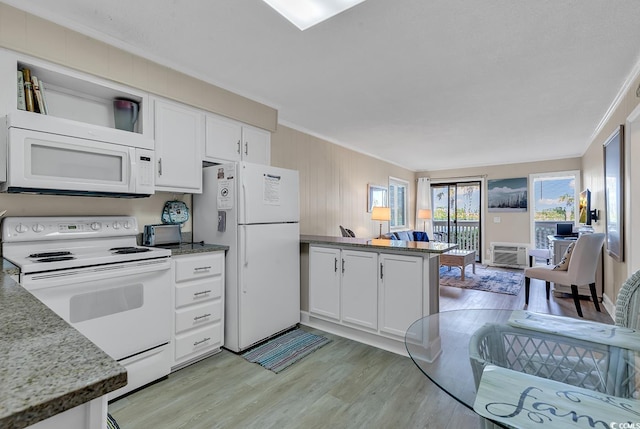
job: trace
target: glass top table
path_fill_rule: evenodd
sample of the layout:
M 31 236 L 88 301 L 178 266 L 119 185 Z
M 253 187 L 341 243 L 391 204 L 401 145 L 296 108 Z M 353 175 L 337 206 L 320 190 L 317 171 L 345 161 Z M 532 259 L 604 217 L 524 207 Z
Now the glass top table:
M 405 344 L 410 357 L 422 372 L 436 385 L 463 404 L 472 409 L 476 394 L 476 388 L 469 356 L 469 346 L 471 337 L 477 329 L 487 323 L 507 323 L 513 310 L 455 310 L 437 313 L 420 319 L 412 324 L 405 334 Z
M 406 332 L 405 343 L 409 355 L 421 371 L 440 388 L 473 411 L 478 390 L 476 386 L 483 376 L 483 365 L 490 364 L 539 377 L 533 379 L 542 381 L 555 380 L 569 385 L 626 398 L 637 397 L 640 392 L 634 375 L 640 372 L 635 360 L 640 360 L 640 333 L 624 328 L 566 317 L 553 316 L 518 310 L 479 309 L 447 311 L 427 316 L 413 323 Z M 603 379 L 601 367 L 613 368 L 612 358 L 615 354 L 618 379 Z M 618 381 L 620 374 L 629 374 L 623 381 Z M 585 372 L 576 375 L 576 370 Z

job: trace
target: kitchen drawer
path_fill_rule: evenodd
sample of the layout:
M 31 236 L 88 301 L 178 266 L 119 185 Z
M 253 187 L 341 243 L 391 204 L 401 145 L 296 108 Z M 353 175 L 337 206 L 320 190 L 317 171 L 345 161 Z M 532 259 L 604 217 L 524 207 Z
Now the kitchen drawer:
M 175 357 L 176 361 L 193 354 L 199 354 L 207 352 L 213 349 L 221 347 L 222 331 L 220 321 L 211 325 L 183 334 L 176 336 L 175 347 Z
M 175 258 L 175 281 L 180 282 L 202 278 L 210 277 L 220 275 L 224 272 L 224 252 L 218 252 L 216 253 L 209 253 L 185 256 Z
M 180 309 L 175 311 L 175 332 L 178 333 L 214 322 L 218 322 L 221 320 L 222 312 L 222 305 L 221 300 L 217 300 Z
M 216 277 L 208 278 L 198 281 L 175 285 L 175 307 L 178 308 L 186 305 L 204 302 L 219 298 L 221 297 L 224 286 L 223 278 L 221 275 Z

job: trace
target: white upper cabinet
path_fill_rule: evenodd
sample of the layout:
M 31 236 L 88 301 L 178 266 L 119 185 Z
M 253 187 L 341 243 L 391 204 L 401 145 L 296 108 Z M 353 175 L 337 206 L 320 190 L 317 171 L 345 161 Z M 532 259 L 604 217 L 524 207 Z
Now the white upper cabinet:
M 270 165 L 270 146 L 271 132 L 216 115 L 208 114 L 206 118 L 206 139 L 203 159 L 211 162 L 230 161 L 244 161 L 261 164 Z
M 202 193 L 202 149 L 204 142 L 204 112 L 200 110 L 178 103 L 169 100 L 152 97 L 154 108 L 154 121 L 156 160 L 156 190 L 174 192 Z

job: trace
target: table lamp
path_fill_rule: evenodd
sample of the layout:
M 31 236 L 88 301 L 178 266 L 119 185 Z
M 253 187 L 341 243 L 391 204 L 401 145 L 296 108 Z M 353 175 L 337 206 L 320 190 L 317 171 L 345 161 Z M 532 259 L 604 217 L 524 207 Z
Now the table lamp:
M 371 219 L 374 220 L 381 221 L 380 226 L 380 233 L 378 238 L 382 238 L 382 222 L 391 220 L 391 212 L 389 207 L 373 207 L 372 212 Z
M 432 213 L 431 209 L 419 209 L 418 214 L 418 218 L 420 219 L 424 219 L 424 230 L 426 233 L 426 220 L 428 220 L 432 218 Z

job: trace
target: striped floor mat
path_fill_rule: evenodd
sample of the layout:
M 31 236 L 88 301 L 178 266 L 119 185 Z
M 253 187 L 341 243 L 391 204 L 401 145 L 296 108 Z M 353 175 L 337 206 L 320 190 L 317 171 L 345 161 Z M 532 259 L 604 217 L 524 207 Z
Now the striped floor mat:
M 268 341 L 264 344 L 242 354 L 243 357 L 250 362 L 257 363 L 265 368 L 278 373 L 331 341 L 323 336 L 308 333 L 300 329 L 295 329 Z

